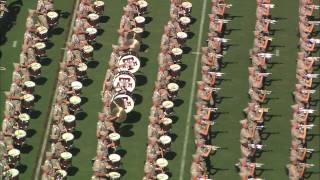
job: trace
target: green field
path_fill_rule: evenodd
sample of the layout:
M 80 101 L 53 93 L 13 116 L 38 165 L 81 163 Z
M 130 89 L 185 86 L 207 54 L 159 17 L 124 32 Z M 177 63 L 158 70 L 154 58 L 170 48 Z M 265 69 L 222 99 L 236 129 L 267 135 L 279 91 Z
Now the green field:
M 231 39 L 223 60 L 226 64 L 222 71 L 226 73 L 220 87 L 219 96 L 222 102 L 218 104 L 219 112 L 216 125 L 212 129 L 212 144 L 224 147 L 210 158 L 211 162 L 211 177 L 218 180 L 234 180 L 239 178 L 234 166 L 240 156 L 239 134 L 240 130 L 239 120 L 245 118 L 242 112 L 248 101 L 248 77 L 247 68 L 250 64 L 249 51 L 253 45 L 253 33 L 255 22 L 255 1 L 228 0 L 233 6 L 228 12 L 228 18 L 233 20 L 226 25 L 230 33 L 225 34 L 225 38 Z M 290 124 L 291 113 L 290 106 L 294 103 L 291 94 L 295 84 L 295 72 L 298 38 L 298 1 L 283 0 L 272 2 L 277 5 L 271 12 L 273 17 L 279 22 L 272 26 L 274 39 L 271 44 L 274 54 L 280 54 L 272 58 L 269 70 L 272 74 L 271 83 L 266 89 L 273 91 L 268 102 L 262 106 L 271 108 L 269 115 L 270 120 L 266 122 L 263 144 L 267 145 L 267 149 L 256 161 L 264 164 L 260 177 L 269 180 L 288 180 L 284 166 L 289 162 Z M 144 51 L 139 54 L 143 66 L 136 75 L 137 83 L 134 97 L 136 101 L 136 106 L 122 126 L 121 131 L 122 137 L 121 141 L 123 158 L 124 180 L 137 180 L 142 179 L 147 139 L 147 132 L 148 118 L 152 102 L 151 98 L 157 71 L 157 59 L 163 27 L 168 20 L 169 10 L 169 1 L 157 0 L 148 0 L 149 4 L 148 23 L 145 28 L 149 35 L 143 39 Z M 77 138 L 75 145 L 72 172 L 67 179 L 90 179 L 92 172 L 91 159 L 95 156 L 96 146 L 95 134 L 96 130 L 97 114 L 102 108 L 100 93 L 111 50 L 111 45 L 117 43 L 118 37 L 117 31 L 123 7 L 127 0 L 105 0 L 105 14 L 100 25 L 102 30 L 97 39 L 96 49 L 94 53 L 94 61 L 89 66 L 88 75 L 90 79 L 82 91 L 85 102 L 82 106 L 83 112 L 76 128 Z M 190 179 L 190 173 L 191 156 L 194 151 L 193 122 L 192 116 L 194 112 L 193 85 L 193 77 L 199 80 L 201 75 L 199 57 L 197 53 L 199 47 L 206 45 L 210 7 L 210 0 L 193 0 L 193 14 L 194 22 L 191 26 L 190 39 L 186 42 L 190 48 L 187 53 L 183 55 L 183 69 L 179 84 L 182 88 L 179 93 L 175 108 L 176 116 L 173 127 L 174 139 L 170 156 L 169 167 L 173 180 L 183 180 Z M 75 0 L 55 0 L 55 8 L 61 11 L 63 15 L 59 20 L 59 26 L 50 39 L 52 47 L 47 50 L 48 59 L 44 60 L 40 85 L 36 88 L 35 92 L 38 96 L 27 142 L 28 146 L 22 156 L 21 180 L 32 180 L 38 158 L 55 87 L 58 68 L 58 64 L 62 59 L 64 53 L 63 49 L 70 28 L 69 24 L 72 17 Z M 10 28 L 4 23 L 0 24 L 0 67 L 6 67 L 6 71 L 0 71 L 0 101 L 1 117 L 4 104 L 3 91 L 8 90 L 11 82 L 12 62 L 19 62 L 19 51 L 23 38 L 27 10 L 36 8 L 36 0 L 23 1 L 23 7 L 13 0 L 7 0 L 11 5 Z M 318 125 L 309 132 L 310 136 L 308 143 L 309 148 L 320 149 L 319 111 L 316 111 L 314 124 Z M 307 162 L 316 164 L 314 168 L 308 170 L 306 179 L 315 180 L 320 179 L 320 158 L 318 150 Z M 319 110 L 319 81 L 315 84 L 317 92 L 313 98 L 314 108 Z M 17 41 L 16 47 L 12 46 Z M 320 73 L 317 68 L 315 73 Z

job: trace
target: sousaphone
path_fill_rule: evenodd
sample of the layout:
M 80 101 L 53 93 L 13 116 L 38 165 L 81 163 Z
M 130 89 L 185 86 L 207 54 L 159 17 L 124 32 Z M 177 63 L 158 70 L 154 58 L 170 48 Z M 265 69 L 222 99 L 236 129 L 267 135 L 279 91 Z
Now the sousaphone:
M 117 123 L 121 123 L 125 121 L 127 117 L 127 114 L 125 110 L 125 103 L 123 99 L 119 98 L 120 99 L 113 99 L 112 103 L 111 101 L 111 107 L 110 105 L 111 110 L 111 114 L 112 116 L 116 116 L 118 118 L 115 120 Z

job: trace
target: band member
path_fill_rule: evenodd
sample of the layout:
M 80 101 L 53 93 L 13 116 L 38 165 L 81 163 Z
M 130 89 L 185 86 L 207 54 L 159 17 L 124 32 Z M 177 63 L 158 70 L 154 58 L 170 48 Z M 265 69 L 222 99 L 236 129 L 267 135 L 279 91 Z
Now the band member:
M 107 163 L 106 158 L 103 152 L 99 152 L 98 150 L 96 157 L 96 158 L 93 164 L 93 172 L 94 176 L 101 178 L 104 178 L 105 177 L 107 173 L 107 169 L 110 168 L 110 165 Z

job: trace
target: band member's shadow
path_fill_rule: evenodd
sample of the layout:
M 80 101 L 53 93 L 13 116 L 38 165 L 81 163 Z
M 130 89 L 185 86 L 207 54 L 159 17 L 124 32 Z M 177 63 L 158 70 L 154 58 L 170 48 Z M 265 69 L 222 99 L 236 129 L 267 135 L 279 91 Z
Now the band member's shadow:
M 139 51 L 141 52 L 145 52 L 149 47 L 149 45 L 145 44 L 141 44 Z
M 184 64 L 180 64 L 181 68 L 181 71 L 183 71 L 189 66 L 185 64 Z
M 124 126 L 123 124 L 121 128 L 120 126 L 120 135 L 123 137 L 130 137 L 134 135 L 134 132 L 130 130 L 133 128 L 133 125 L 129 124 L 125 124 Z
M 58 28 L 54 28 L 51 32 L 51 34 L 56 35 L 61 35 L 64 31 L 64 29 L 60 27 L 56 27 Z
M 238 62 L 232 61 L 221 61 L 220 66 L 221 64 L 221 68 L 227 68 L 227 66 L 234 64 L 238 64 Z
M 139 122 L 141 120 L 141 116 L 142 116 L 140 112 L 134 111 L 130 112 L 127 116 L 127 118 L 124 122 L 124 124 L 133 124 Z
M 35 119 L 39 118 L 42 113 L 42 112 L 37 110 L 34 110 L 30 111 L 30 113 L 28 113 L 31 119 Z
M 226 99 L 227 101 L 227 99 L 231 99 L 234 97 L 232 96 L 217 96 L 215 99 L 215 103 L 219 104 L 223 103 L 221 102 Z
M 103 29 L 99 28 L 97 34 L 97 36 L 101 36 L 105 31 Z
M 79 170 L 80 169 L 74 166 L 73 166 L 69 168 L 68 168 L 67 172 L 68 176 L 75 176 L 76 174 Z
M 192 48 L 190 47 L 183 47 L 182 50 L 183 50 L 183 54 L 189 54 L 192 50 Z
M 140 67 L 142 67 L 146 66 L 146 63 L 150 60 L 148 58 L 144 57 L 139 57 L 140 63 Z
M 86 87 L 92 84 L 93 82 L 93 80 L 88 78 L 85 79 L 81 81 L 84 87 L 85 86 Z
M 145 31 L 141 34 L 141 38 L 145 39 L 145 38 L 149 37 L 150 33 L 149 31 Z
M 124 175 L 128 172 L 124 169 L 119 169 L 118 171 L 121 175 L 121 177 L 126 176 Z
M 168 152 L 164 154 L 166 155 L 164 155 L 167 160 L 174 160 L 177 154 L 175 152 L 171 151 Z
M 277 49 L 278 48 L 284 48 L 287 46 L 281 45 L 275 45 L 271 44 L 265 49 L 269 52 L 271 52 Z
M 33 83 L 34 82 L 39 86 L 40 86 L 44 85 L 47 81 L 48 79 L 45 77 L 40 77 L 36 78 L 32 78 Z
M 222 171 L 229 171 L 229 169 L 227 168 L 213 168 L 212 164 L 211 166 L 209 166 L 208 170 L 209 168 L 209 173 L 210 175 L 214 175 Z
M 239 18 L 243 18 L 243 16 L 231 15 L 229 13 L 225 13 L 224 15 L 224 19 L 235 20 L 233 19 Z
M 272 135 L 279 134 L 281 133 L 277 132 L 264 132 L 264 131 L 260 133 L 260 136 L 261 140 L 265 141 L 266 140 Z
M 88 115 L 86 112 L 79 112 L 74 116 L 76 116 L 76 120 L 77 120 L 81 121 L 85 119 Z
M 241 31 L 241 29 L 237 28 L 225 28 L 223 34 L 223 36 L 227 35 L 231 35 L 234 31 Z
M 192 17 L 189 19 L 191 20 L 190 25 L 192 25 L 198 20 L 196 18 Z
M 93 69 L 97 67 L 100 63 L 101 62 L 94 60 L 92 60 L 88 62 L 87 65 L 89 68 L 93 68 Z
M 275 32 L 280 32 L 285 30 L 283 29 L 269 29 L 269 35 L 275 36 L 274 35 L 277 33 Z
M 266 171 L 274 171 L 274 169 L 268 168 L 258 168 L 260 169 L 255 169 L 255 175 L 258 176 L 262 176 L 262 174 Z
M 176 142 L 175 141 L 178 137 L 178 135 L 174 133 L 170 133 L 170 136 L 172 140 L 172 142 Z
M 67 19 L 71 14 L 70 12 L 64 11 L 62 12 L 61 10 L 57 10 L 55 11 L 59 14 L 59 18 Z
M 320 134 L 307 134 L 306 137 L 306 141 L 312 141 L 316 136 L 320 136 Z
M 318 175 L 320 172 L 306 171 L 305 172 L 303 178 L 306 179 L 307 179 L 311 178 L 315 176 L 319 177 L 319 175 Z
M 24 144 L 22 148 L 20 150 L 22 154 L 26 154 L 30 153 L 33 149 L 33 146 L 26 144 Z
M 309 103 L 310 106 L 314 106 L 316 108 L 317 105 L 320 101 L 320 99 L 311 99 L 309 102 Z
M 263 116 L 263 120 L 265 121 L 269 121 L 268 122 L 272 120 L 273 118 L 277 118 L 282 117 L 282 115 L 270 114 L 264 114 Z
M 172 116 L 170 117 L 172 121 L 172 124 L 175 124 L 179 119 L 179 117 L 174 115 L 175 116 Z
M 145 17 L 145 24 L 149 24 L 152 20 L 153 22 L 153 18 L 149 16 Z
M 48 50 L 52 48 L 53 46 L 54 48 L 54 43 L 50 41 L 48 41 L 44 44 L 46 44 L 46 50 Z
M 311 89 L 316 89 L 320 84 L 320 82 L 313 82 L 313 85 L 312 83 Z
M 139 94 L 133 94 L 133 98 L 135 103 L 133 104 L 137 105 L 141 104 L 143 101 L 143 96 L 142 96 Z
M 274 97 L 275 98 L 269 97 L 268 98 L 264 98 L 266 99 L 260 104 L 267 105 L 265 104 L 270 104 L 268 103 L 273 100 L 277 100 L 280 98 Z
M 135 75 L 136 81 L 136 86 L 141 86 L 145 85 L 148 81 L 146 76 L 145 75 L 137 74 L 139 75 Z
M 271 69 L 276 65 L 281 65 L 284 63 L 278 62 L 268 62 L 267 65 L 267 69 Z
M 26 172 L 27 168 L 28 168 L 27 165 L 21 164 L 20 163 L 17 167 L 17 170 L 19 170 L 19 173 L 22 174 L 25 172 Z
M 42 66 L 49 66 L 51 64 L 52 60 L 51 58 L 45 57 L 46 58 L 41 58 L 40 63 Z
M 70 149 L 70 152 L 73 156 L 77 156 L 79 154 L 80 150 L 79 148 L 75 147 L 74 147 Z
M 123 158 L 127 153 L 128 152 L 124 149 L 118 149 L 118 151 L 117 149 L 115 153 L 119 155 Z
M 192 39 L 194 37 L 195 33 L 191 32 L 187 32 L 187 39 Z
M 222 116 L 230 113 L 228 112 L 215 112 L 217 113 L 213 113 L 212 118 L 212 120 L 216 120 L 217 119 L 222 115 Z
M 34 129 L 28 129 L 27 132 L 27 138 L 31 138 L 32 137 L 36 134 L 36 130 Z
M 215 138 L 220 134 L 226 134 L 229 132 L 227 131 L 218 131 L 214 130 L 216 131 L 210 131 L 210 139 L 214 139 Z
M 81 106 L 87 103 L 89 100 L 87 97 L 81 97 L 81 103 L 80 104 Z
M 181 80 L 180 80 L 176 83 L 178 84 L 180 89 L 183 89 L 185 87 L 186 83 L 185 81 Z
M 282 81 L 282 79 L 265 79 L 263 83 L 265 86 L 272 86 L 270 85 L 274 82 Z
M 96 42 L 92 44 L 91 44 L 94 48 L 94 50 L 100 50 L 103 46 L 103 44 Z
M 83 132 L 75 130 L 74 132 L 73 130 L 73 134 L 75 139 L 79 139 L 81 137 L 82 133 Z
M 174 102 L 174 106 L 177 107 L 181 106 L 184 102 L 184 100 L 182 99 L 175 99 Z
M 308 122 L 313 122 L 320 117 L 319 115 L 309 115 L 308 120 Z
M 109 21 L 110 17 L 108 16 L 101 16 L 100 19 L 100 23 L 107 23 Z

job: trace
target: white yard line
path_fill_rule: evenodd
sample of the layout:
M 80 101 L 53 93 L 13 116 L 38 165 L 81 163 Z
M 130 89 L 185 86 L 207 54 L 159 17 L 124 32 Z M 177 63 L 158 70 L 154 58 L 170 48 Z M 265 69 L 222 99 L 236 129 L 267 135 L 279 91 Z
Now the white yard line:
M 179 180 L 184 180 L 185 171 L 185 162 L 187 157 L 186 157 L 190 131 L 190 125 L 192 114 L 192 109 L 194 105 L 194 98 L 197 78 L 199 61 L 200 57 L 200 52 L 201 48 L 203 31 L 205 19 L 207 4 L 207 0 L 203 0 L 203 2 L 201 18 L 199 29 L 199 36 L 197 44 L 196 56 L 194 64 L 193 74 L 192 83 L 192 87 L 190 95 L 187 119 L 185 130 L 184 141 L 183 147 L 182 156 L 180 167 L 180 171 Z
M 57 86 L 55 92 L 51 106 L 51 109 L 47 124 L 43 141 L 42 143 L 41 150 L 37 164 L 35 173 L 34 180 L 39 180 L 40 177 L 41 167 L 43 161 L 44 155 L 46 148 L 47 143 L 49 134 L 51 129 L 52 117 L 52 109 L 54 106 L 57 93 Z M 76 16 L 76 14 L 80 1 L 81 0 L 77 0 L 74 8 L 73 15 L 70 28 L 69 31 L 68 37 L 66 42 L 69 42 L 71 38 L 72 32 L 72 27 L 73 27 Z M 66 50 L 65 52 L 62 60 L 64 60 L 66 56 Z M 67 49 L 66 47 L 65 50 Z

